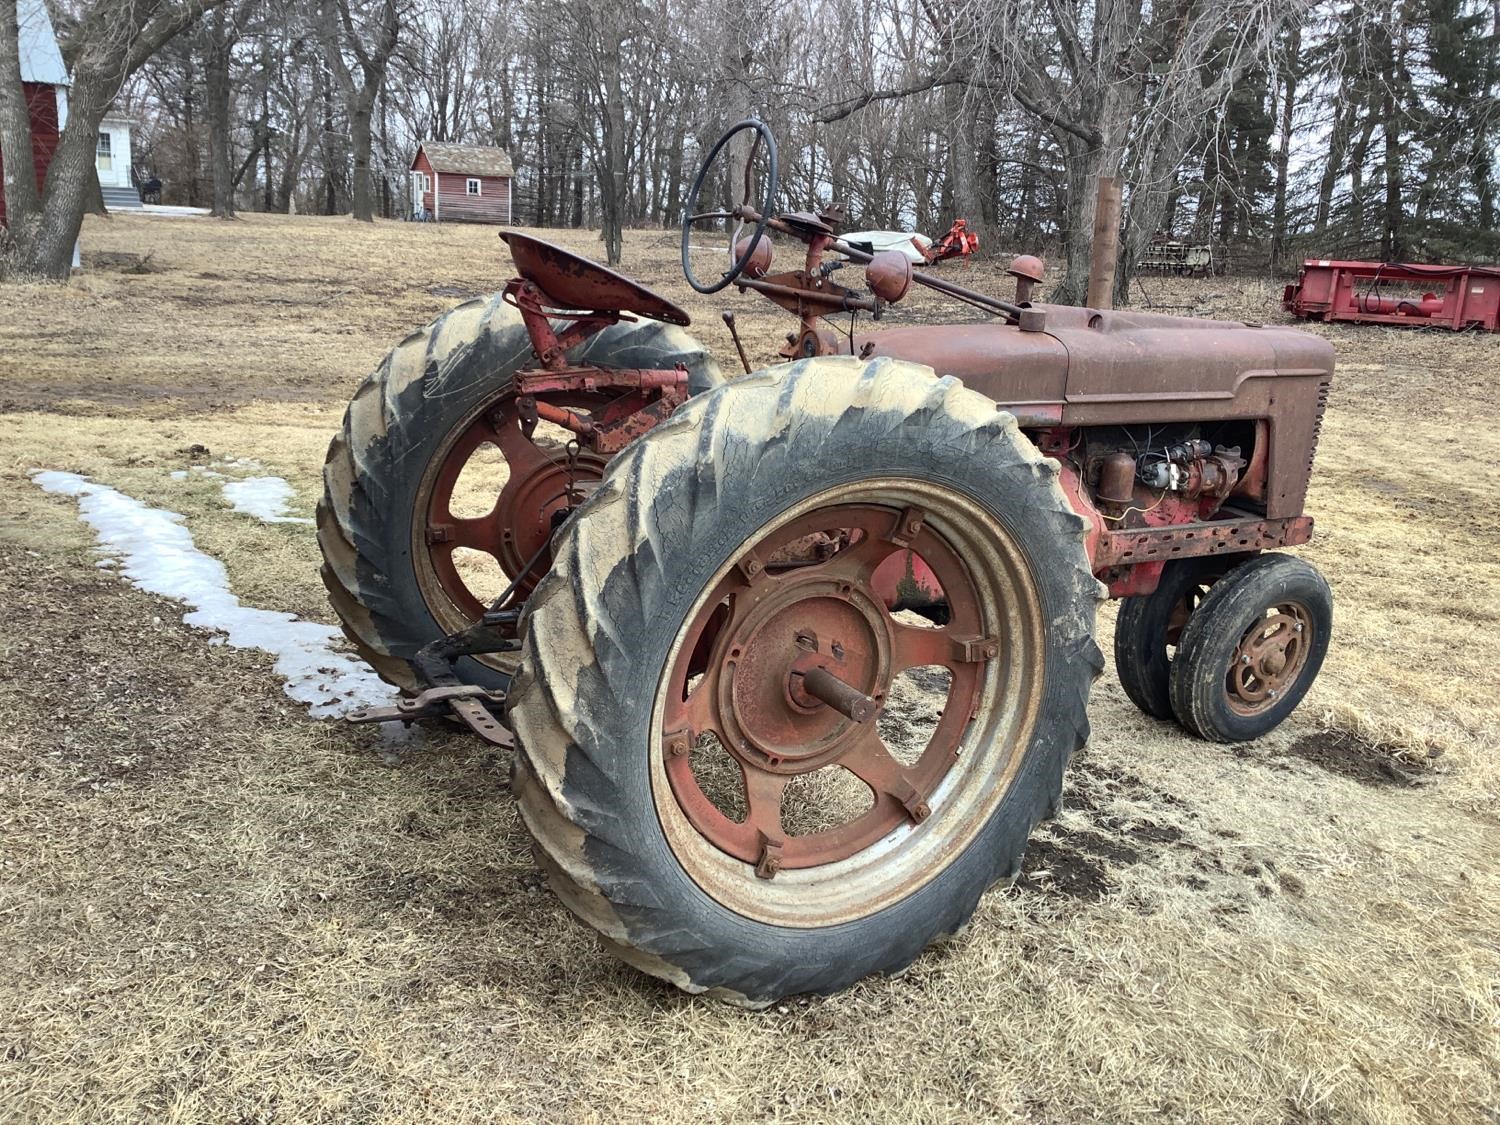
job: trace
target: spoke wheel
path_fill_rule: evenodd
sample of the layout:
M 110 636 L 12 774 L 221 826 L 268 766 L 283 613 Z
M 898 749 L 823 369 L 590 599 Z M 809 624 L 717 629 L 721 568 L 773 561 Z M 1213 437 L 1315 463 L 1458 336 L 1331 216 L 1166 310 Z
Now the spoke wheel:
M 485 585 L 483 572 L 464 565 L 460 551 L 474 551 L 494 559 L 506 585 L 541 551 L 543 557 L 520 584 L 519 593 L 528 594 L 551 564 L 545 549 L 558 523 L 580 504 L 604 474 L 605 458 L 568 448 L 569 432 L 542 422 L 529 437 L 523 430 L 514 397 L 506 394 L 459 427 L 435 458 L 424 479 L 414 513 L 413 555 L 418 561 L 418 580 L 436 618 L 451 632 L 477 620 L 500 591 Z M 548 402 L 587 413 L 607 400 L 594 396 L 549 397 Z M 461 484 L 467 484 L 463 510 L 494 502 L 483 515 L 463 517 L 454 513 Z
M 1069 507 L 1056 471 L 994 403 L 911 363 L 824 357 L 751 374 L 698 397 L 612 462 L 602 485 L 560 532 L 556 564 L 528 602 L 521 661 L 508 704 L 517 739 L 512 788 L 552 887 L 622 957 L 684 988 L 758 1004 L 795 992 L 832 992 L 871 972 L 894 972 L 969 920 L 984 889 L 1016 875 L 1030 829 L 1058 806 L 1064 763 L 1087 737 L 1086 698 L 1102 662 L 1091 634 L 1099 585 L 1088 570 L 1083 522 Z M 945 624 L 890 610 L 878 592 L 905 562 L 941 593 Z
M 1332 597 L 1326 582 L 1312 566 L 1292 555 L 1273 553 L 1254 557 L 1226 573 L 1210 589 L 1184 625 L 1170 671 L 1170 693 L 1174 714 L 1184 728 L 1202 737 L 1222 742 L 1249 741 L 1274 729 L 1297 707 L 1315 680 L 1327 651 L 1332 627 Z
M 686 631 L 665 685 L 664 719 L 670 745 L 663 765 L 673 798 L 694 829 L 723 854 L 757 866 L 761 877 L 844 861 L 901 829 L 909 829 L 931 816 L 929 801 L 955 764 L 992 660 L 1000 660 L 998 640 L 983 641 L 994 630 L 981 609 L 980 584 L 960 553 L 928 521 L 924 509 L 883 504 L 834 503 L 816 508 L 766 535 L 719 581 Z M 899 761 L 871 716 L 860 721 L 810 693 L 806 677 L 824 670 L 878 709 L 902 671 L 929 666 L 947 670 L 946 697 L 932 702 L 943 716 L 912 762 Z M 943 627 L 897 621 L 870 588 L 874 572 L 890 555 L 909 550 L 929 564 L 946 594 L 951 620 Z M 870 807 L 836 826 L 799 835 L 788 831 L 796 811 L 785 808 L 790 781 L 830 766 L 844 770 L 870 791 Z M 742 820 L 731 819 L 711 797 L 684 747 L 707 734 L 727 750 L 741 773 L 746 810 Z M 775 561 L 789 546 L 819 535 L 848 544 L 823 562 L 777 566 Z M 993 604 L 1004 597 L 1020 617 L 1035 604 L 1022 574 L 1019 591 L 986 590 Z M 1007 660 L 1015 647 L 1036 647 L 1020 620 L 1007 621 Z M 1037 683 L 1029 677 L 1022 691 L 1036 691 Z M 1030 713 L 1023 700 L 1016 713 Z
M 470 624 L 536 551 L 567 504 L 566 432 L 538 425 L 535 441 L 524 441 L 512 394 L 512 373 L 538 362 L 519 312 L 497 295 L 460 306 L 399 343 L 359 387 L 328 450 L 316 526 L 324 561 L 322 576 L 332 604 L 357 652 L 386 679 L 408 691 L 421 687 L 408 662 L 425 646 Z M 623 368 L 686 367 L 694 395 L 722 381 L 706 350 L 678 326 L 639 320 L 606 327 L 568 352 L 568 363 Z M 505 689 L 514 659 L 464 657 L 457 666 L 460 677 L 487 688 Z M 604 467 L 599 458 L 580 456 L 575 475 L 584 493 L 596 485 Z M 548 401 L 590 410 L 588 399 L 548 395 Z

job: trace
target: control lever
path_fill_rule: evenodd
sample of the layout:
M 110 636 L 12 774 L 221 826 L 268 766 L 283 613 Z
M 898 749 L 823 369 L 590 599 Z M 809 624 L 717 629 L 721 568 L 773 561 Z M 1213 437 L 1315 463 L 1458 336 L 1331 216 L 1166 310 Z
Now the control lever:
M 752 369 L 736 329 L 736 317 L 734 311 L 726 309 L 720 314 L 734 342 L 745 373 L 750 373 Z

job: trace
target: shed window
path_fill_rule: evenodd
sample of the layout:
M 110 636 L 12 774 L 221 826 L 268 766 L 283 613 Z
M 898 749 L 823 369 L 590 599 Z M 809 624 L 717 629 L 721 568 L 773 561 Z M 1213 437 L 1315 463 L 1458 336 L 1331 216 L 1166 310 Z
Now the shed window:
M 112 171 L 112 139 L 110 133 L 102 131 L 98 133 L 96 145 L 96 159 L 97 167 L 102 171 Z
M 477 196 L 481 195 L 481 180 L 477 178 L 468 178 L 466 184 L 466 191 L 469 196 Z

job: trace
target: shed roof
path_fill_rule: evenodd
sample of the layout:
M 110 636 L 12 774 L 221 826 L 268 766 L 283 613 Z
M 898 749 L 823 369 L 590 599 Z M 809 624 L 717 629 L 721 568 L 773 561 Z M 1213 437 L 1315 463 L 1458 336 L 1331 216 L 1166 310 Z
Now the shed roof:
M 19 26 L 19 53 L 22 82 L 64 86 L 69 84 L 69 79 L 50 19 L 43 0 L 19 0 L 18 8 Z
M 440 173 L 506 177 L 513 176 L 514 170 L 510 156 L 500 147 L 424 141 L 419 144 L 419 153 L 424 150 L 434 171 Z

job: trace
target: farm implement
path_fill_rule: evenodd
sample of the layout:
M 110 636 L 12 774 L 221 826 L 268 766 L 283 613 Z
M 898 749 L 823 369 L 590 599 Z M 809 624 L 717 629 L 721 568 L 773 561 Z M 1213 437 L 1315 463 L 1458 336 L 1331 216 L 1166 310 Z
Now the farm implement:
M 505 233 L 517 275 L 496 296 L 462 305 L 399 344 L 357 392 L 329 452 L 317 525 L 330 597 L 359 652 L 409 697 L 362 720 L 455 720 L 491 742 L 514 746 L 512 788 L 540 864 L 562 900 L 628 962 L 686 989 L 758 1006 L 795 992 L 832 993 L 873 972 L 894 972 L 966 924 L 987 887 L 1015 878 L 1032 828 L 1058 809 L 1066 763 L 1088 740 L 1087 696 L 1104 663 L 1094 637 L 1098 599 L 1123 598 L 1113 646 L 1123 688 L 1141 709 L 1209 740 L 1251 740 L 1280 724 L 1309 690 L 1329 644 L 1331 596 L 1314 568 L 1276 549 L 1307 542 L 1313 526 L 1303 507 L 1332 369 L 1330 345 L 1291 329 L 1031 303 L 1040 261 L 1018 258 L 1014 301 L 915 270 L 902 253 L 869 253 L 842 240 L 838 208 L 776 214 L 775 141 L 762 122 L 744 121 L 711 149 L 691 191 L 682 232 L 684 278 L 699 293 L 756 291 L 797 320 L 774 364 L 726 380 L 677 305 L 626 278 L 525 234 Z M 983 322 L 873 330 L 917 283 L 984 314 Z M 690 239 L 724 243 L 709 273 Z M 708 199 L 705 186 L 744 182 L 738 198 Z M 750 159 L 726 174 L 732 144 Z M 860 265 L 863 286 L 838 280 Z
M 1297 282 L 1285 288 L 1282 305 L 1285 310 L 1303 319 L 1495 331 L 1500 330 L 1500 269 L 1471 266 L 1430 265 L 1309 259 L 1305 262 Z

